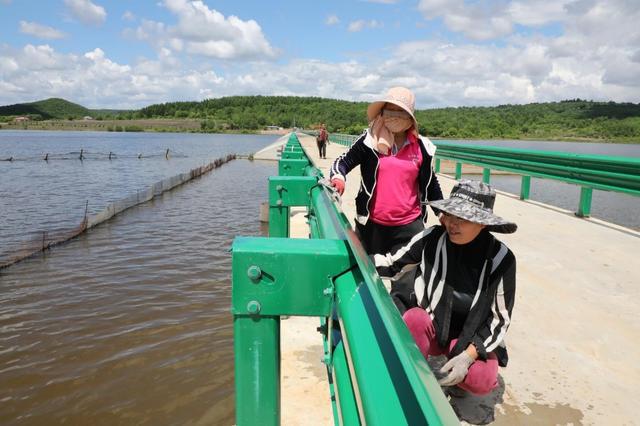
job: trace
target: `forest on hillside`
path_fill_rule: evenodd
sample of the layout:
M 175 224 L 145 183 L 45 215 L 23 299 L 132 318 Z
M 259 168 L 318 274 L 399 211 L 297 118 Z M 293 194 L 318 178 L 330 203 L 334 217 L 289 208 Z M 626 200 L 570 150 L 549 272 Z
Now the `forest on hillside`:
M 71 120 L 90 115 L 96 120 L 177 119 L 197 120 L 200 124 L 198 132 L 257 131 L 269 126 L 308 128 L 315 128 L 324 122 L 331 133 L 359 134 L 367 126 L 366 113 L 367 103 L 312 97 L 276 96 L 234 96 L 193 102 L 173 102 L 151 105 L 138 110 L 91 110 L 79 105 L 60 99 L 50 99 L 38 102 L 0 107 L 0 121 L 9 121 L 17 115 L 29 115 L 32 120 L 60 119 Z M 580 139 L 640 143 L 640 104 L 590 101 L 576 99 L 557 102 L 537 103 L 522 105 L 503 105 L 492 107 L 465 107 L 418 110 L 416 116 L 420 124 L 420 133 L 439 138 L 482 139 Z
M 559 102 L 518 105 L 505 105 L 494 107 L 468 107 L 421 110 L 416 111 L 421 133 L 434 137 L 486 139 L 498 138 L 515 139 L 595 139 L 640 142 L 640 104 L 588 101 L 577 99 Z M 284 97 L 250 96 L 213 99 L 197 102 L 178 102 L 152 105 L 133 113 L 133 117 L 157 118 L 162 117 L 186 117 L 202 119 L 202 129 L 214 131 L 229 129 L 259 129 L 270 124 L 285 127 L 315 128 L 321 123 L 326 123 L 330 132 L 352 134 L 358 134 L 367 126 L 366 115 L 367 103 L 308 97 Z

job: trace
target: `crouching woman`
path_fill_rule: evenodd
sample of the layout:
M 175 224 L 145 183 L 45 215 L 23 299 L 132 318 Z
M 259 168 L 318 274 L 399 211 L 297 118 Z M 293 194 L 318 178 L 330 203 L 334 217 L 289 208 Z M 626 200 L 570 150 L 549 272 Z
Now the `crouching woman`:
M 448 361 L 440 371 L 443 377 L 438 382 L 444 387 L 458 387 L 475 394 L 486 394 L 497 386 L 498 366 L 506 366 L 508 358 L 504 338 L 511 322 L 516 286 L 516 261 L 514 255 L 505 244 L 496 239 L 491 232 L 514 233 L 517 225 L 493 214 L 496 193 L 488 184 L 472 181 L 461 181 L 454 186 L 449 199 L 430 202 L 431 207 L 441 210 L 440 225 L 430 227 L 415 235 L 408 244 L 393 253 L 374 255 L 374 261 L 380 276 L 396 278 L 414 268 L 419 268 L 414 284 L 414 289 L 419 306 L 405 312 L 403 318 L 418 347 L 425 358 L 434 355 L 447 355 Z

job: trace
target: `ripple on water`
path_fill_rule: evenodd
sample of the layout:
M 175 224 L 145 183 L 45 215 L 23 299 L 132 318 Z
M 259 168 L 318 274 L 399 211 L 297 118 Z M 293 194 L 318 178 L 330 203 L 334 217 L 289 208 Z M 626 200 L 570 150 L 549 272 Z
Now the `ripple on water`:
M 230 309 L 230 245 L 235 235 L 260 235 L 259 205 L 266 197 L 267 177 L 275 172 L 275 165 L 237 160 L 152 202 L 135 207 L 68 243 L 3 271 L 0 276 L 0 378 L 1 424 L 34 424 L 67 422 L 73 424 L 185 424 L 200 421 L 217 424 L 233 424 L 233 333 Z

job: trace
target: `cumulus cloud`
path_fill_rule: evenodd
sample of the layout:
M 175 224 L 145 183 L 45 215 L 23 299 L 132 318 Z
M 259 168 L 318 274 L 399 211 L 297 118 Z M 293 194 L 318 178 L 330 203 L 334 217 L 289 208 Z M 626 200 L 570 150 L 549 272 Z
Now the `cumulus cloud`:
M 30 35 L 34 36 L 38 38 L 47 39 L 60 39 L 66 37 L 65 33 L 62 32 L 52 27 L 47 26 L 39 24 L 34 22 L 20 21 L 19 28 L 21 33 Z
M 349 23 L 348 27 L 348 31 L 353 32 L 357 32 L 361 31 L 366 28 L 372 29 L 381 28 L 383 27 L 382 23 L 376 20 L 368 20 L 370 21 L 362 20 L 357 20 Z
M 278 53 L 267 40 L 259 24 L 254 20 L 243 20 L 233 15 L 226 17 L 218 11 L 211 9 L 201 1 L 173 0 L 165 0 L 163 4 L 169 11 L 177 17 L 177 24 L 172 26 L 159 22 L 143 20 L 142 25 L 135 30 L 127 30 L 126 35 L 135 35 L 138 39 L 150 41 L 157 49 L 167 48 L 177 52 L 182 52 L 194 55 L 219 59 L 234 60 L 267 60 L 275 58 Z
M 128 21 L 133 21 L 136 19 L 135 14 L 134 14 L 130 11 L 128 10 L 124 12 L 122 16 L 122 19 Z
M 507 14 L 503 4 L 489 0 L 482 0 L 468 4 L 463 0 L 421 0 L 417 8 L 427 20 L 441 18 L 450 30 L 461 33 L 474 40 L 486 40 L 504 36 L 513 32 L 512 20 Z
M 156 49 L 157 57 L 140 59 L 130 64 L 119 63 L 110 57 L 107 49 L 95 49 L 76 55 L 60 53 L 48 45 L 28 45 L 19 50 L 0 44 L 0 104 L 23 102 L 25 94 L 38 93 L 43 97 L 61 96 L 92 107 L 137 108 L 153 103 L 245 94 L 315 96 L 364 101 L 373 100 L 391 86 L 404 85 L 412 88 L 417 96 L 417 107 L 422 109 L 447 106 L 516 104 L 578 98 L 640 103 L 640 33 L 636 23 L 640 21 L 640 13 L 629 0 L 594 0 L 574 2 L 556 10 L 552 22 L 559 22 L 561 30 L 548 35 L 541 31 L 515 32 L 496 43 L 477 42 L 472 39 L 451 41 L 435 38 L 396 43 L 392 47 L 380 46 L 375 56 L 353 52 L 350 59 L 339 61 L 294 59 L 281 63 L 274 61 L 252 62 L 269 57 L 262 49 L 242 57 L 235 38 L 246 21 L 223 16 L 203 5 L 176 0 L 170 4 L 178 18 L 175 25 L 141 19 L 139 27 L 129 30 L 128 35 L 151 43 Z M 527 15 L 518 2 L 502 3 L 502 11 L 498 14 L 516 25 L 547 25 L 543 16 Z M 225 50 L 231 59 L 251 59 L 235 69 L 226 63 L 219 69 L 206 53 Z M 227 47 L 207 45 L 217 41 L 227 41 Z M 193 51 L 203 48 L 203 59 Z M 184 26 L 193 23 L 195 34 Z M 185 61 L 183 56 L 191 52 L 194 56 Z
M 91 2 L 90 0 L 64 0 L 64 2 L 71 14 L 82 23 L 90 25 L 99 25 L 105 22 L 107 14 L 104 8 Z
M 325 20 L 325 24 L 329 26 L 338 24 L 340 21 L 338 17 L 335 15 L 334 14 L 327 16 L 327 18 Z
M 557 0 L 553 1 L 543 0 L 529 0 L 525 1 L 516 1 L 512 2 L 506 6 L 506 12 L 512 18 L 515 23 L 528 26 L 540 26 L 552 22 L 562 21 L 566 19 L 567 15 L 567 6 L 574 0 Z

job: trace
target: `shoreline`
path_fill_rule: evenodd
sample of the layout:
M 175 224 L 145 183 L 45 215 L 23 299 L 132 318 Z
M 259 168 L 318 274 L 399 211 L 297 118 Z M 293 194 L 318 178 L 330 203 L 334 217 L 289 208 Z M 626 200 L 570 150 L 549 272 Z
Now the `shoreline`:
M 202 119 L 131 119 L 129 120 L 49 120 L 14 123 L 0 122 L 0 130 L 68 131 L 140 132 L 153 133 L 194 133 L 271 135 L 280 136 L 290 133 L 294 130 L 290 128 L 279 130 L 230 129 L 203 130 L 201 126 Z M 562 136 L 543 138 L 485 138 L 479 139 L 427 136 L 433 140 L 476 141 L 480 140 L 493 141 L 523 141 L 556 142 L 600 143 L 609 144 L 622 144 L 629 145 L 640 144 L 640 140 L 579 138 Z

